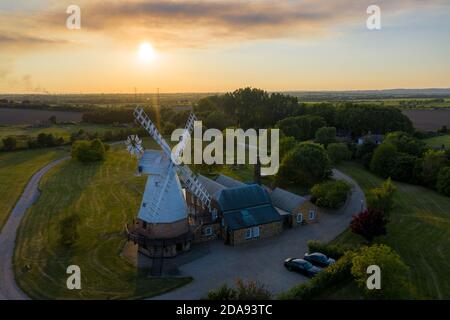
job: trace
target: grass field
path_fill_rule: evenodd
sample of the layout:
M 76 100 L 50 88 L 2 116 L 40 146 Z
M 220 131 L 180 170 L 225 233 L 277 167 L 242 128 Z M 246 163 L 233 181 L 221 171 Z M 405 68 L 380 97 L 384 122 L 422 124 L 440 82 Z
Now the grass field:
M 15 204 L 22 193 L 27 183 L 34 173 L 51 161 L 61 157 L 68 153 L 63 149 L 38 149 L 40 150 L 18 151 L 16 152 L 0 153 L 0 230 L 1 230 Z
M 22 289 L 33 298 L 50 299 L 116 299 L 149 297 L 175 288 L 189 282 L 191 278 L 147 278 L 148 270 L 138 270 L 119 256 L 125 241 L 124 226 L 134 218 L 138 209 L 145 182 L 145 177 L 134 177 L 136 162 L 121 148 L 112 148 L 104 162 L 91 164 L 81 164 L 73 160 L 64 163 L 53 169 L 41 182 L 42 193 L 38 201 L 30 210 L 22 222 L 19 232 L 14 259 L 15 274 L 18 282 Z M 80 219 L 77 229 L 79 237 L 72 249 L 64 248 L 60 243 L 60 222 L 69 215 L 77 215 Z M 82 290 L 71 290 L 66 289 L 66 268 L 73 263 L 81 268 Z
M 36 137 L 38 134 L 43 133 L 49 134 L 52 133 L 56 137 L 63 137 L 66 142 L 70 140 L 71 134 L 83 130 L 86 132 L 103 134 L 107 131 L 115 132 L 124 128 L 119 127 L 111 125 L 83 124 L 65 125 L 60 124 L 58 125 L 53 125 L 49 127 L 45 128 L 31 127 L 26 125 L 4 126 L 0 126 L 0 147 L 2 147 L 3 143 L 2 139 L 11 136 L 16 137 L 18 141 L 18 147 L 25 146 L 26 140 L 29 137 Z
M 430 147 L 434 147 L 439 148 L 443 146 L 447 147 L 445 148 L 450 148 L 450 135 L 441 135 L 443 136 L 439 136 L 424 140 Z
M 398 252 L 404 261 L 411 268 L 409 277 L 414 297 L 420 299 L 450 299 L 450 198 L 441 195 L 431 190 L 418 186 L 400 183 L 395 183 L 398 189 L 395 198 L 395 207 L 390 217 L 391 221 L 388 225 L 386 236 L 381 237 L 376 241 L 388 245 Z M 374 187 L 379 186 L 382 180 L 367 171 L 356 163 L 346 163 L 337 167 L 342 171 L 354 178 L 365 191 Z M 347 230 L 335 240 L 336 243 L 356 245 L 362 243 L 362 239 Z M 333 297 L 348 298 L 351 290 L 347 287 L 342 289 L 341 293 L 332 293 Z

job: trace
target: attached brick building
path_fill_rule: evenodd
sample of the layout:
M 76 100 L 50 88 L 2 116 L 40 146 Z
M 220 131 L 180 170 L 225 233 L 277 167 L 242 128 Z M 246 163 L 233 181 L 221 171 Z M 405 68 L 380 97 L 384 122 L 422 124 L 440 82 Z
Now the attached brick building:
M 273 206 L 269 195 L 265 189 L 258 185 L 253 184 L 222 190 L 218 199 L 218 203 L 222 214 L 222 218 L 221 225 L 225 243 L 235 245 L 258 239 L 267 238 L 279 234 L 282 229 L 282 219 L 280 215 Z

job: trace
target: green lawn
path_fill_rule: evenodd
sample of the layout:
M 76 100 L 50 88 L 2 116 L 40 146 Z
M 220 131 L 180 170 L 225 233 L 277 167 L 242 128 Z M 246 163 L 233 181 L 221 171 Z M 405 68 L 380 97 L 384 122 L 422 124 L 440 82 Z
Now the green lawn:
M 431 138 L 424 140 L 428 146 L 429 145 L 431 147 L 435 147 L 439 148 L 443 146 L 443 144 L 446 148 L 450 148 L 450 135 L 441 135 L 443 136 L 439 136 Z
M 387 244 L 397 251 L 405 262 L 410 268 L 410 280 L 414 297 L 421 299 L 450 299 L 450 198 L 428 189 L 418 186 L 401 183 L 395 183 L 398 189 L 395 198 L 395 207 L 391 215 L 387 230 L 387 235 L 379 238 L 377 242 Z M 351 162 L 337 166 L 340 170 L 354 178 L 365 191 L 378 185 L 383 181 L 359 165 Z M 347 230 L 333 242 L 344 244 L 357 244 L 362 243 L 362 239 Z M 349 289 L 344 287 L 345 294 L 348 296 Z M 340 294 L 333 293 L 334 297 Z
M 120 257 L 121 249 L 125 243 L 124 226 L 134 218 L 138 209 L 145 182 L 145 177 L 134 177 L 136 163 L 123 148 L 113 148 L 108 154 L 107 159 L 103 162 L 92 164 L 81 164 L 73 160 L 61 164 L 46 175 L 41 182 L 42 193 L 37 203 L 30 210 L 22 222 L 20 229 L 14 257 L 16 278 L 22 289 L 33 298 L 50 299 L 117 299 L 149 297 L 175 288 L 189 282 L 191 278 L 148 278 L 148 270 L 138 270 Z M 59 241 L 61 220 L 70 215 L 77 215 L 80 219 L 77 230 L 79 237 L 72 249 L 63 248 Z M 82 282 L 82 290 L 71 290 L 66 289 L 66 268 L 73 263 L 81 268 Z
M 11 136 L 18 138 L 18 147 L 24 147 L 26 143 L 26 140 L 29 136 L 34 137 L 41 133 L 52 134 L 57 137 L 63 137 L 65 141 L 69 141 L 72 133 L 78 132 L 79 130 L 83 130 L 86 132 L 103 134 L 107 131 L 115 132 L 125 128 L 110 125 L 106 125 L 88 124 L 81 123 L 83 124 L 76 124 L 72 125 L 64 124 L 53 125 L 49 127 L 45 128 L 37 128 L 25 125 L 5 126 L 0 126 L 0 148 L 3 144 L 2 139 Z
M 67 154 L 67 152 L 62 149 L 54 149 L 45 149 L 11 152 L 6 152 L 0 153 L 0 230 L 1 230 L 15 204 L 19 198 L 32 175 L 48 163 Z

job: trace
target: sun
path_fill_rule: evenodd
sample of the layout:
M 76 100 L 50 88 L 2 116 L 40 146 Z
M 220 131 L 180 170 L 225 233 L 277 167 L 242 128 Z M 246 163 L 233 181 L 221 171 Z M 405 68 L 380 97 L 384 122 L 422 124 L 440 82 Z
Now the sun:
M 139 48 L 138 53 L 140 60 L 147 63 L 150 62 L 155 59 L 156 55 L 156 52 L 152 45 L 148 42 L 144 42 L 140 44 Z

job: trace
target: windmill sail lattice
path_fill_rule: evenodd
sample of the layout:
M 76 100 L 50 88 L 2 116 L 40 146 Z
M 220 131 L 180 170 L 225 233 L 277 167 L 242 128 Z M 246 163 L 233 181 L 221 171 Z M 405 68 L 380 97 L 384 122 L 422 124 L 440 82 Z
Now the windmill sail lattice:
M 177 147 L 172 151 L 170 147 L 159 132 L 154 124 L 146 114 L 142 108 L 136 108 L 134 114 L 136 121 L 142 125 L 149 133 L 162 149 L 164 153 L 170 160 L 166 173 L 156 178 L 160 180 L 153 182 L 161 185 L 157 192 L 153 192 L 148 203 L 148 210 L 151 215 L 157 215 L 161 208 L 161 205 L 165 202 L 165 198 L 170 189 L 174 187 L 174 184 L 178 183 L 176 172 L 186 188 L 194 195 L 211 211 L 211 197 L 205 188 L 198 180 L 196 175 L 191 171 L 187 165 L 183 164 L 180 160 L 194 126 L 196 119 L 195 115 L 191 113 L 186 124 L 185 130 Z

